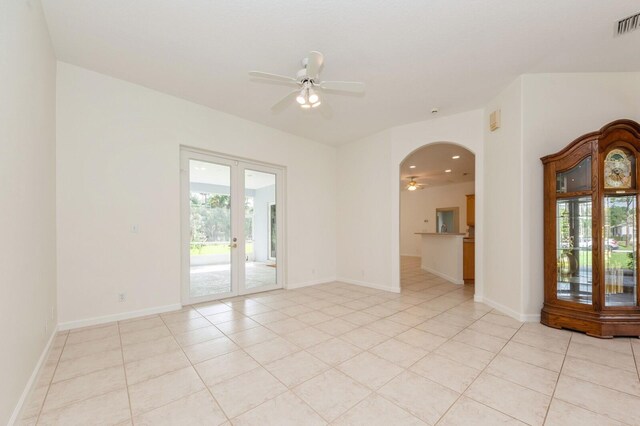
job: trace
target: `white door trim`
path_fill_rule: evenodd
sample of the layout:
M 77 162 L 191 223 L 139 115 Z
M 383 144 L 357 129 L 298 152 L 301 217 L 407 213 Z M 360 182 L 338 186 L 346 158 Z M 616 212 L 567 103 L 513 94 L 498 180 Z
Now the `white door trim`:
M 268 227 L 267 231 L 268 233 L 267 237 L 268 243 L 268 256 L 267 256 L 269 260 L 277 261 L 276 257 L 273 257 L 271 252 L 272 240 L 272 224 L 271 226 L 272 221 L 272 217 L 271 210 L 272 206 L 276 205 L 276 203 L 270 202 L 268 202 L 267 210 L 268 212 Z M 277 225 L 277 216 L 276 218 L 276 227 Z M 276 253 L 278 252 L 276 247 Z

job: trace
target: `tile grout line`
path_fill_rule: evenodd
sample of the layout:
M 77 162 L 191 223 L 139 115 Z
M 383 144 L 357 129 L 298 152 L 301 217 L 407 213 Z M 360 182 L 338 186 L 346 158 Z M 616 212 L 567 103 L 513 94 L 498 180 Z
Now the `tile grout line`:
M 36 424 L 38 423 L 42 414 L 46 400 L 49 394 L 50 389 L 61 358 L 65 348 L 66 348 L 67 343 L 70 332 L 67 331 L 65 335 L 65 339 L 57 359 L 56 365 L 47 385 L 47 390 L 41 404 L 36 416 Z M 45 363 L 46 366 L 46 360 Z
M 545 423 L 547 418 L 551 403 L 556 399 L 570 405 L 586 411 L 590 412 L 599 416 L 604 416 L 610 418 L 609 416 L 604 414 L 593 411 L 590 409 L 576 405 L 563 399 L 555 397 L 555 393 L 557 388 L 557 383 L 559 382 L 566 359 L 569 356 L 568 353 L 571 342 L 575 332 L 571 332 L 570 336 L 569 344 L 567 345 L 567 349 L 562 365 L 551 400 L 549 407 L 545 416 Z M 587 380 L 579 378 L 576 378 L 567 374 L 567 376 L 590 383 L 594 385 L 617 391 L 631 396 L 638 397 L 637 395 L 632 395 L 622 391 L 615 389 Z M 614 419 L 611 419 L 622 424 L 628 424 L 626 422 Z M 633 353 L 633 347 L 632 349 L 632 355 Z M 626 371 L 625 369 L 620 371 Z
M 249 409 L 232 418 L 236 418 L 248 412 L 261 406 L 266 403 L 271 401 L 276 398 L 288 392 L 290 392 L 303 402 L 304 405 L 308 407 L 320 417 L 324 420 L 324 417 L 319 413 L 296 393 L 293 389 L 287 385 L 269 371 L 265 366 L 244 350 L 244 348 L 241 348 L 242 351 L 253 360 L 270 375 L 284 386 L 286 389 L 285 391 L 261 403 L 255 407 Z M 332 366 L 327 370 L 325 370 L 302 382 L 293 386 L 296 387 L 321 375 L 330 370 Z M 288 356 L 298 353 L 303 352 L 307 353 L 305 349 L 285 356 L 272 361 L 273 362 L 280 360 Z M 234 378 L 231 378 L 224 381 L 232 380 Z M 249 371 L 257 369 L 257 367 Z M 313 354 L 308 354 L 311 355 L 313 358 Z M 240 375 L 233 377 L 235 378 Z
M 636 355 L 633 342 L 630 339 L 630 343 L 632 355 L 633 356 L 636 367 L 636 372 L 638 376 L 638 377 L 640 381 L 640 364 L 638 361 L 638 360 L 640 357 L 640 353 L 639 353 Z M 640 336 L 638 337 L 639 339 L 640 337 Z
M 439 345 L 432 349 L 428 351 L 428 353 L 407 367 L 402 367 L 403 371 L 389 380 L 383 385 L 378 388 L 379 390 L 383 387 L 398 376 L 404 372 L 412 372 L 410 373 L 416 374 L 409 369 L 412 367 L 430 354 L 431 354 L 441 346 L 452 340 L 453 340 L 454 337 L 468 329 L 470 326 L 480 320 L 494 310 L 492 309 L 491 309 L 476 319 L 470 324 L 465 327 L 464 327 L 458 332 L 453 335 Z M 417 325 L 421 325 L 425 322 L 435 318 L 451 310 L 456 308 L 472 299 L 471 296 L 469 299 L 463 300 L 459 303 L 458 304 L 438 313 L 438 314 L 423 321 L 415 326 L 411 327 L 407 330 L 404 332 L 414 329 L 418 331 L 425 332 L 425 331 L 417 328 Z M 459 290 L 457 289 L 452 289 L 452 290 L 442 294 L 432 299 L 425 301 L 427 302 L 431 300 L 434 300 L 440 297 L 444 297 L 448 294 Z M 375 393 L 404 411 L 408 411 L 400 407 L 394 402 L 390 400 L 383 395 L 377 394 L 377 390 L 373 392 Z M 460 398 L 464 393 L 464 390 L 457 399 L 451 405 L 440 418 L 438 421 L 444 417 L 449 410 Z M 378 320 L 383 319 L 387 319 L 391 321 L 402 325 L 406 325 L 390 319 L 388 318 L 396 314 L 392 314 L 387 316 L 379 318 Z M 440 384 L 418 374 L 417 375 L 429 381 L 437 384 L 441 386 L 443 386 L 443 385 Z M 407 307 L 407 308 L 401 310 L 398 312 L 403 312 L 408 309 L 411 309 L 411 307 Z M 385 342 L 392 339 L 393 339 L 398 336 L 397 335 L 395 336 L 390 338 L 386 340 L 385 341 Z M 484 369 L 480 371 L 480 372 L 476 378 L 480 376 L 484 370 Z M 485 366 L 485 370 L 486 369 L 491 361 Z M 499 352 L 494 355 L 494 359 L 496 357 Z M 516 331 L 516 332 L 519 330 L 522 325 L 520 325 L 520 326 Z M 467 387 L 467 388 L 473 384 L 473 382 Z M 450 315 L 454 315 L 456 314 L 450 313 Z M 426 333 L 431 334 L 435 335 L 436 334 L 432 333 Z M 412 307 L 416 306 L 418 305 L 412 305 Z M 443 337 L 444 336 L 440 336 L 436 335 L 437 336 L 439 337 Z M 473 348 L 475 346 L 469 345 Z M 425 302 L 422 302 L 418 304 L 421 304 Z M 408 344 L 412 347 L 413 345 Z M 445 386 L 444 385 L 448 390 L 449 388 Z M 410 414 L 413 416 L 412 412 Z M 381 342 L 380 344 L 385 343 Z M 510 339 L 506 341 L 508 342 Z
M 355 309 L 345 305 L 345 303 L 351 303 L 351 302 L 372 297 L 383 297 L 381 296 L 376 296 L 381 292 L 367 293 L 360 293 L 361 295 L 353 299 L 353 292 L 343 291 L 336 292 L 334 291 L 327 291 L 326 293 L 332 294 L 328 298 L 324 298 L 319 300 L 324 300 L 334 298 L 347 298 L 351 300 L 346 301 L 342 300 L 341 302 L 336 303 L 336 305 L 344 307 L 353 311 L 339 316 L 334 316 L 334 317 L 324 322 L 329 321 L 336 319 L 342 319 L 342 317 L 349 315 L 352 313 L 363 311 L 372 307 L 381 305 L 385 305 L 395 300 L 402 298 L 402 295 L 393 298 L 385 297 L 383 298 L 387 300 L 380 301 L 377 303 L 367 307 L 359 309 Z M 451 296 L 451 293 L 457 292 L 461 289 L 453 288 L 443 293 L 437 294 L 429 294 L 435 297 L 427 299 L 423 299 L 418 303 L 413 304 L 409 303 L 408 305 L 403 307 L 399 304 L 394 308 L 388 308 L 392 310 L 397 310 L 393 313 L 384 316 L 372 315 L 377 318 L 372 322 L 379 321 L 385 319 L 386 319 L 400 325 L 407 326 L 407 325 L 397 321 L 389 318 L 390 317 L 400 313 L 427 302 L 431 301 L 436 300 L 443 297 L 447 298 L 447 297 Z M 348 322 L 355 327 L 355 328 L 345 333 L 340 334 L 336 336 L 331 335 L 331 338 L 340 340 L 349 344 L 353 344 L 351 342 L 347 341 L 343 338 L 344 335 L 354 330 L 363 329 L 378 333 L 378 332 L 367 327 L 371 322 L 363 325 L 355 323 L 345 319 L 344 321 Z M 435 318 L 437 321 L 437 317 L 449 311 L 458 307 L 462 304 L 466 303 L 471 300 L 471 296 L 467 298 L 459 299 L 452 299 L 459 302 L 456 305 L 442 311 L 438 311 L 436 315 L 427 318 L 425 317 L 421 318 L 422 320 L 418 325 Z M 372 348 L 364 349 L 358 346 L 358 349 L 363 351 L 349 358 L 334 366 L 329 365 L 329 369 L 323 371 L 325 372 L 334 369 L 340 373 L 344 374 L 357 382 L 358 381 L 352 378 L 347 374 L 343 373 L 337 369 L 339 365 L 365 352 L 372 353 L 368 351 Z M 280 311 L 280 309 L 286 309 L 287 307 L 296 306 L 294 305 L 286 306 L 282 308 L 273 308 L 268 305 L 262 304 L 257 301 L 255 302 L 263 306 L 265 306 L 272 310 L 269 312 L 278 312 L 283 314 L 290 318 L 298 319 L 293 316 Z M 381 333 L 387 338 L 373 346 L 374 347 L 393 339 L 398 335 L 393 336 L 389 336 L 385 333 Z M 473 321 L 472 324 L 476 322 L 494 310 L 489 310 Z M 417 325 L 410 327 L 407 331 L 414 329 L 425 333 L 434 334 L 423 330 L 417 329 Z M 120 328 L 118 324 L 118 330 L 120 339 L 121 347 L 121 354 L 123 350 L 122 343 L 122 336 L 120 332 Z M 284 299 L 294 301 L 297 305 L 309 307 L 303 303 L 297 302 L 291 298 L 286 298 Z M 435 350 L 440 346 L 450 340 L 452 339 L 450 338 L 442 343 L 431 350 L 427 353 L 431 353 Z M 303 351 L 313 357 L 316 358 L 313 354 L 309 353 L 306 348 L 302 348 L 299 352 Z M 261 326 L 273 332 L 268 326 L 269 323 L 266 324 L 258 323 Z M 243 312 L 235 309 L 231 306 L 227 304 L 232 309 L 236 311 L 241 313 L 245 317 L 249 317 Z M 447 283 L 439 283 L 427 288 L 434 288 L 445 284 Z M 280 337 L 288 341 L 288 339 L 279 333 L 275 333 L 276 337 Z M 198 313 L 210 323 L 215 326 L 207 317 L 203 315 L 198 311 Z M 315 327 L 316 324 L 312 325 L 304 323 L 306 327 Z M 175 341 L 175 336 L 174 332 L 169 329 L 169 331 L 174 339 Z M 165 327 L 169 328 L 164 320 L 160 315 L 160 317 L 165 326 Z M 126 368 L 125 371 L 125 378 L 127 387 L 128 389 L 128 381 L 126 375 Z M 402 374 L 403 371 L 407 371 L 407 368 L 402 367 L 402 371 L 397 374 Z M 191 360 L 187 358 L 191 366 L 195 367 Z M 411 290 L 411 292 L 416 294 L 420 294 L 420 292 Z M 365 399 L 371 395 L 371 393 L 376 393 L 375 389 L 374 391 L 369 393 Z M 467 329 L 471 324 L 463 328 L 461 332 Z M 314 311 L 322 312 L 321 310 L 310 308 Z M 280 292 L 276 295 L 287 294 L 284 292 Z M 180 344 L 179 346 L 184 354 L 184 350 Z M 407 313 L 419 317 L 421 316 L 411 313 Z M 223 333 L 228 338 L 231 333 L 227 334 Z M 247 352 L 241 347 L 240 349 L 245 353 Z M 363 400 L 359 400 L 354 406 L 361 402 Z M 266 369 L 261 363 L 257 364 L 261 366 Z M 348 297 L 342 295 L 349 293 Z M 345 413 L 349 411 L 353 407 L 350 407 Z M 291 390 L 288 386 L 284 386 L 289 390 Z M 311 294 L 307 297 L 313 297 Z M 373 357 L 378 355 L 372 354 Z M 296 385 L 297 386 L 303 383 L 302 381 L 301 383 Z M 193 331 L 194 330 L 190 330 L 186 332 Z M 203 379 L 199 376 L 201 381 Z M 392 377 L 389 381 L 394 379 Z M 253 359 L 254 358 L 247 354 L 249 356 Z M 370 389 L 367 385 L 366 388 Z M 267 372 L 271 373 L 267 369 Z M 250 299 L 244 299 L 247 300 L 252 300 Z M 306 303 L 311 303 L 310 301 Z M 334 301 L 330 303 L 335 303 Z M 450 314 L 455 314 L 454 312 Z M 443 337 L 442 335 L 438 337 Z M 323 374 L 322 372 L 318 374 Z M 283 357 L 278 359 L 285 358 Z M 317 343 L 319 344 L 323 342 Z M 60 359 L 59 357 L 58 363 Z M 124 358 L 123 363 L 124 365 Z M 131 405 L 130 410 L 131 412 Z
M 566 377 L 570 377 L 577 380 L 585 382 L 607 389 L 630 396 L 636 398 L 640 398 L 640 394 L 633 394 L 621 389 L 611 387 L 611 386 L 595 382 L 591 379 L 580 377 L 575 376 L 568 373 L 563 373 Z M 567 355 L 567 357 L 574 358 L 578 360 L 590 362 L 599 366 L 603 366 L 611 368 L 619 371 L 625 373 L 634 374 L 633 372 L 626 370 L 621 369 L 616 367 L 606 366 L 602 364 L 589 361 Z
M 391 403 L 398 408 L 403 411 L 407 413 L 418 420 L 422 421 L 419 417 L 415 415 L 406 409 L 391 401 L 383 395 L 379 394 L 378 391 L 403 373 L 408 372 L 408 368 L 397 366 L 402 369 L 400 372 L 388 380 L 383 384 L 377 388 L 372 390 L 367 386 L 363 384 L 362 385 L 371 391 L 366 397 L 360 400 L 355 404 L 340 415 L 334 422 L 345 415 L 353 408 L 369 397 L 373 394 L 382 398 Z M 356 379 L 343 372 L 340 369 L 339 371 L 344 374 L 361 385 Z M 395 365 L 397 365 L 387 360 L 384 360 Z M 381 358 L 374 354 L 370 354 L 379 358 Z M 365 352 L 369 353 L 367 349 Z
M 207 390 L 209 394 L 216 403 L 220 410 L 224 415 L 227 420 L 226 421 L 230 422 L 230 419 L 227 414 L 224 410 L 222 406 L 215 397 L 203 379 L 193 363 L 184 350 L 183 346 L 178 343 L 173 332 L 169 328 L 166 323 L 162 315 L 159 315 L 160 319 L 170 332 L 172 337 L 189 363 L 191 367 L 194 371 L 204 386 Z M 150 412 L 170 404 L 184 398 L 194 394 L 201 391 L 196 391 L 180 398 L 158 407 L 148 411 Z M 216 329 L 220 331 L 216 326 L 212 324 Z M 203 316 L 206 320 L 210 322 L 207 318 Z M 199 311 L 198 314 L 202 315 Z M 157 377 L 161 377 L 161 375 Z
M 459 400 L 464 396 L 484 406 L 501 413 L 507 416 L 520 422 L 526 423 L 525 422 L 509 414 L 505 413 L 498 409 L 490 406 L 473 398 L 464 394 L 477 380 L 487 369 L 493 361 L 502 351 L 506 346 L 513 338 L 522 327 L 524 324 L 523 322 L 513 335 L 507 341 L 500 350 L 501 351 L 496 352 L 489 362 L 485 366 L 464 390 L 460 394 L 457 399 L 453 402 L 438 420 L 436 423 L 436 425 L 442 421 L 451 410 L 452 407 L 456 405 Z M 467 329 L 466 328 L 450 338 L 451 340 L 456 336 L 463 331 Z M 477 320 L 482 318 L 491 312 L 491 310 L 484 315 Z
M 547 420 L 551 406 L 555 398 L 555 395 L 559 381 L 562 376 L 562 373 L 567 356 L 573 337 L 573 333 L 571 333 L 563 359 L 553 391 L 543 420 L 543 424 L 545 424 Z
M 46 399 L 46 397 L 48 393 L 51 386 L 51 383 L 55 374 L 55 372 L 59 363 L 67 341 L 69 334 L 70 333 L 66 333 L 65 336 L 65 342 L 56 362 L 56 366 L 53 373 L 52 377 L 49 382 L 47 386 L 47 392 L 44 399 Z M 114 325 L 118 326 L 119 338 L 120 342 L 121 355 L 123 358 L 122 352 L 123 348 L 122 347 L 122 341 L 120 333 L 119 323 L 114 321 Z M 41 412 L 43 407 L 41 405 L 39 412 L 40 413 Z M 73 403 L 72 403 L 68 404 L 64 406 L 73 405 Z M 124 359 L 123 361 L 123 368 L 124 366 Z M 126 372 L 125 374 L 125 381 L 126 379 Z M 44 405 L 44 400 L 43 403 Z
M 133 424 L 134 420 L 132 409 L 131 398 L 130 398 L 128 381 L 126 369 L 126 365 L 124 357 L 124 348 L 122 342 L 122 334 L 120 328 L 120 321 L 116 322 L 118 330 L 118 335 L 120 343 L 120 349 L 122 361 L 122 366 L 124 374 L 125 380 L 125 387 L 127 394 L 130 417 L 131 424 Z
M 262 363 L 257 360 L 242 347 L 239 346 L 239 350 L 246 354 L 250 358 L 259 366 L 248 371 L 227 379 L 219 383 L 222 383 L 236 378 L 242 375 L 260 368 L 264 369 L 267 373 L 284 386 L 286 390 L 267 400 L 259 404 L 255 407 L 249 409 L 233 417 L 236 418 L 267 403 L 280 396 L 288 392 L 290 392 L 303 402 L 304 405 L 308 407 L 317 414 L 320 418 L 324 419 L 325 418 L 293 391 L 294 390 L 269 371 Z M 302 352 L 304 352 L 316 359 L 318 358 L 307 352 L 305 348 L 302 348 L 289 341 L 276 333 L 277 336 L 288 342 L 293 344 L 302 350 L 283 356 L 270 362 L 274 362 L 295 354 Z M 293 386 L 296 387 L 323 374 L 333 368 L 329 365 L 329 369 L 325 370 L 302 382 Z M 276 339 L 276 337 L 263 342 L 255 343 L 258 344 L 269 342 Z M 269 328 L 264 325 L 261 324 L 262 327 Z M 224 335 L 229 339 L 228 335 Z M 252 344 L 247 346 L 253 346 Z M 211 359 L 218 358 L 215 357 Z M 324 363 L 321 359 L 320 361 Z M 271 332 L 274 332 L 270 329 Z
M 161 405 L 143 413 L 140 415 L 145 414 L 154 411 L 158 409 L 166 406 L 179 400 L 192 395 L 201 391 L 197 391 L 188 394 L 182 397 L 177 399 Z M 134 384 L 132 386 L 138 385 L 138 384 L 146 382 L 150 380 L 156 379 L 158 378 L 174 372 L 180 370 L 180 368 L 176 370 L 172 370 L 151 378 L 142 381 Z M 181 351 L 185 356 L 185 357 L 190 364 L 191 367 L 195 368 L 191 361 L 186 354 L 179 343 L 177 343 L 173 334 L 169 335 L 171 336 L 164 336 L 167 337 L 172 337 L 180 349 Z M 150 358 L 158 355 L 162 355 L 168 353 L 168 350 L 167 352 L 163 352 L 159 354 L 153 355 L 146 358 Z M 155 315 L 158 317 L 162 320 L 166 327 L 166 324 L 163 318 L 159 315 Z M 204 382 L 197 372 L 197 370 L 194 372 L 196 372 L 203 383 L 204 385 Z M 214 400 L 217 404 L 217 401 L 213 395 L 211 395 Z M 225 412 L 223 410 L 223 415 L 224 413 L 226 418 L 227 417 Z M 221 409 L 222 411 L 222 407 L 218 404 L 218 405 Z M 205 388 L 207 388 L 206 384 L 205 383 Z M 184 368 L 189 368 L 187 367 L 181 367 Z M 171 330 L 168 331 L 171 333 Z M 198 342 L 201 343 L 205 343 L 203 342 Z M 190 346 L 192 345 L 188 345 L 186 346 Z M 149 327 L 152 328 L 154 327 Z M 150 340 L 149 343 L 151 342 Z M 228 417 L 227 420 L 228 422 Z
M 254 360 L 259 365 L 260 366 L 246 372 L 225 380 L 224 382 L 231 380 L 241 375 L 251 371 L 255 370 L 260 367 L 264 369 L 269 374 L 286 388 L 287 390 L 261 403 L 255 407 L 249 409 L 244 412 L 239 414 L 232 418 L 236 418 L 250 411 L 259 407 L 268 402 L 269 402 L 285 393 L 290 392 L 303 402 L 304 405 L 308 407 L 318 415 L 321 419 L 326 420 L 315 408 L 310 405 L 292 389 L 299 386 L 318 377 L 326 372 L 336 368 L 338 364 L 334 366 L 327 363 L 307 351 L 308 348 L 304 348 L 300 347 L 279 334 L 274 332 L 277 335 L 274 338 L 261 342 L 254 344 L 256 345 L 272 341 L 279 337 L 293 344 L 301 349 L 301 350 L 284 356 L 276 359 L 270 362 L 277 361 L 298 353 L 303 352 L 322 362 L 328 366 L 329 368 L 320 372 L 317 374 L 299 383 L 292 387 L 290 387 L 283 382 L 277 377 L 272 374 L 262 363 L 257 360 L 250 354 L 246 352 L 245 347 L 240 347 L 240 350 L 244 352 L 247 356 Z M 273 332 L 273 330 L 269 329 L 266 325 L 260 324 L 261 326 L 266 328 Z M 345 362 L 359 355 L 360 353 L 344 361 Z M 334 338 L 338 339 L 340 335 L 338 336 L 332 336 L 329 340 Z M 312 326 L 305 323 L 308 327 L 312 327 Z M 255 345 L 249 345 L 246 347 L 253 346 Z M 361 402 L 361 400 L 356 403 L 356 404 Z M 215 357 L 211 359 L 218 358 Z M 368 393 L 367 397 L 370 395 Z M 345 373 L 339 372 L 343 374 Z M 352 407 L 348 408 L 351 409 Z
M 76 401 L 68 402 L 62 405 L 51 410 L 52 411 L 62 409 L 68 407 L 96 398 L 100 397 L 112 392 L 115 392 L 115 390 L 111 390 L 94 395 L 86 398 L 80 399 Z M 55 383 L 51 382 L 49 388 L 55 384 L 67 382 L 76 379 L 80 378 L 87 375 L 96 373 L 113 368 L 116 368 L 117 366 L 108 367 L 100 368 L 91 372 L 61 380 Z M 79 357 L 70 358 L 69 361 L 79 358 L 91 356 L 96 354 L 90 354 Z M 57 372 L 58 365 L 61 361 L 62 351 L 60 357 L 56 365 L 56 370 Z M 117 321 L 110 324 L 118 327 Z M 80 343 L 75 344 L 70 344 L 69 346 L 79 345 Z M 96 339 L 92 341 L 95 342 L 103 339 Z M 66 340 L 64 348 L 67 348 Z M 49 390 L 48 388 L 47 393 L 48 395 Z M 115 351 L 116 349 L 112 349 Z M 123 366 L 124 369 L 124 363 Z
M 360 355 L 365 352 L 370 353 L 367 349 L 363 349 L 356 345 L 355 346 L 362 351 L 336 365 L 329 365 L 329 369 L 319 373 L 316 375 L 296 385 L 295 387 L 299 386 L 331 370 L 335 370 L 341 374 L 343 374 L 348 377 L 352 380 L 354 380 L 365 388 L 370 391 L 364 398 L 358 401 L 352 406 L 350 407 L 339 416 L 346 414 L 350 410 L 357 405 L 363 400 L 367 398 L 372 394 L 378 395 L 376 390 L 371 391 L 369 387 L 360 383 L 356 380 L 347 374 L 336 368 L 340 365 Z M 355 324 L 347 320 L 344 320 L 355 326 L 355 328 L 351 330 L 346 332 L 332 337 L 328 340 L 334 339 L 338 339 L 346 343 L 353 345 L 353 343 L 346 341 L 340 337 L 350 332 L 356 330 L 360 328 L 364 328 L 370 331 L 376 331 L 374 330 L 370 330 L 363 325 Z M 374 305 L 358 310 L 347 307 L 349 309 L 353 310 L 354 312 L 352 312 L 338 316 L 333 316 L 335 317 L 325 321 L 322 321 L 319 323 L 326 322 L 340 318 L 350 314 L 356 312 L 360 312 L 371 307 L 379 305 L 380 304 L 374 304 Z M 264 342 L 255 343 L 256 345 L 270 341 L 274 340 L 278 337 L 282 338 L 288 341 L 289 340 L 279 334 L 274 332 L 273 330 L 268 327 L 269 322 L 265 324 L 259 323 L 262 326 L 275 333 L 277 336 Z M 414 307 L 417 305 L 411 305 L 395 313 L 386 316 L 380 317 L 373 315 L 377 317 L 376 321 L 383 319 L 388 319 L 389 317 L 412 307 Z M 241 347 L 241 349 L 259 365 L 266 370 L 269 374 L 273 376 L 266 368 L 264 365 L 256 360 Z M 471 298 L 463 300 L 458 304 L 444 311 L 438 313 L 438 315 L 456 307 L 463 303 L 464 303 L 471 299 Z M 287 391 L 290 391 L 299 398 L 300 398 L 294 391 L 276 377 L 274 376 L 276 380 L 280 381 L 287 389 Z M 437 296 L 429 300 L 434 300 L 447 294 L 459 290 L 457 289 L 452 289 L 452 290 Z M 276 308 L 271 308 L 271 306 L 263 305 L 270 308 L 274 311 L 279 312 L 283 314 L 288 316 L 288 317 L 296 319 L 295 317 L 289 315 L 282 312 Z M 275 397 L 268 400 L 251 409 L 247 410 L 246 412 L 250 411 L 258 407 L 263 404 L 272 400 L 278 396 L 282 395 L 281 393 Z M 308 348 L 301 348 L 301 351 L 295 352 L 296 353 L 304 351 L 304 352 L 317 359 L 315 356 L 307 351 Z M 321 414 L 316 412 L 314 408 L 310 406 L 303 399 L 303 403 L 308 406 L 322 418 L 325 419 Z M 384 343 L 398 336 L 391 337 L 384 335 L 388 338 L 378 344 Z M 274 362 L 281 359 L 285 358 L 293 354 L 288 354 L 284 356 L 273 361 Z M 403 374 L 401 373 L 408 370 L 401 366 L 402 370 L 398 375 Z M 395 323 L 406 326 L 406 325 L 393 320 L 389 320 Z M 429 318 L 424 321 L 421 321 L 420 324 L 421 324 L 427 321 L 432 318 Z M 414 326 L 405 331 L 408 331 L 415 328 L 417 326 Z M 367 298 L 373 295 L 367 295 L 361 298 Z M 337 306 L 344 306 L 344 304 L 338 303 Z M 392 378 L 388 380 L 390 381 L 394 379 L 397 375 Z M 305 323 L 305 324 L 308 327 L 313 326 Z M 406 411 L 403 408 L 398 406 L 401 410 Z M 484 316 L 491 311 L 489 311 L 482 315 Z M 379 303 L 381 304 L 386 303 L 386 301 Z M 319 310 L 315 310 L 315 311 L 323 312 Z M 374 353 L 372 355 L 377 357 Z M 286 308 L 280 308 L 285 310 Z M 272 322 L 278 322 L 277 320 Z M 392 402 L 396 406 L 398 405 Z M 237 415 L 233 418 L 238 417 Z M 259 301 L 255 303 L 260 303 Z M 241 312 L 243 315 L 245 313 Z M 421 331 L 423 330 L 415 329 Z M 379 332 L 378 332 L 380 334 L 384 334 Z M 324 343 L 321 342 L 317 344 Z M 252 344 L 248 346 L 253 346 Z M 361 299 L 359 298 L 354 300 Z M 442 344 L 447 343 L 443 342 Z M 240 415 L 245 414 L 241 413 Z M 325 361 L 319 360 L 323 362 Z M 231 380 L 231 378 L 227 380 Z

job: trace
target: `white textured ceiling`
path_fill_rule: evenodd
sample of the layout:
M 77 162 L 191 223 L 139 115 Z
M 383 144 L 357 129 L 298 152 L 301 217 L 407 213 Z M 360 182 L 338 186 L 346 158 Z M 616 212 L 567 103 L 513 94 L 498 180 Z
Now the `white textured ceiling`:
M 639 0 L 325 0 L 319 1 L 283 0 L 42 0 L 58 59 L 170 94 L 285 131 L 325 143 L 340 144 L 395 125 L 428 119 L 431 107 L 439 106 L 443 115 L 480 107 L 521 73 L 532 72 L 640 71 L 640 30 L 620 38 L 613 38 L 613 21 L 640 11 Z M 269 107 L 288 92 L 288 87 L 251 81 L 246 72 L 256 70 L 292 75 L 300 68 L 299 60 L 310 50 L 319 50 L 325 54 L 324 80 L 355 80 L 367 83 L 364 97 L 328 94 L 325 102 L 330 103 L 334 114 L 329 119 L 315 111 L 304 111 L 292 105 L 277 115 Z
M 400 166 L 401 182 L 401 189 L 405 189 L 412 177 L 426 188 L 465 182 L 471 182 L 475 180 L 475 157 L 473 153 L 460 146 L 448 143 L 430 144 L 414 152 L 407 157 Z M 460 158 L 453 159 L 454 155 Z M 412 170 L 411 166 L 416 166 Z

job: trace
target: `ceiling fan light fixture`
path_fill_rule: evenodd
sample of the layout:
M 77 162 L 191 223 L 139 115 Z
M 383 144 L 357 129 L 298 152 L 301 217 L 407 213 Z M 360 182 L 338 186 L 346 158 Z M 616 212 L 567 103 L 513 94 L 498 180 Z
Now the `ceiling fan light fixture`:
M 409 183 L 408 184 L 406 189 L 410 191 L 414 191 L 417 189 L 418 189 L 417 183 L 414 179 L 416 178 L 412 177 Z
M 305 105 L 307 102 L 306 90 L 304 88 L 296 98 L 296 101 L 301 105 Z
M 303 61 L 304 68 L 298 71 L 296 77 L 292 77 L 260 71 L 249 71 L 251 77 L 284 83 L 298 87 L 290 92 L 271 107 L 272 111 L 277 112 L 281 111 L 286 104 L 295 98 L 297 103 L 304 109 L 315 108 L 321 105 L 322 98 L 321 94 L 324 89 L 339 92 L 364 93 L 364 83 L 352 81 L 321 81 L 319 76 L 320 70 L 323 66 L 324 60 L 322 53 L 315 51 L 311 51 Z
M 320 99 L 318 94 L 312 89 L 308 89 L 308 100 L 312 105 L 318 103 Z

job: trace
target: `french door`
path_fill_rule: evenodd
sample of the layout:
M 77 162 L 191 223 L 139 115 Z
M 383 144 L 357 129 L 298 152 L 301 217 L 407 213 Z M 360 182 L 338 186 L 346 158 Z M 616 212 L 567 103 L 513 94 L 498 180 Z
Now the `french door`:
M 282 288 L 284 283 L 284 168 L 183 148 L 181 152 L 182 202 L 182 304 L 189 304 Z

